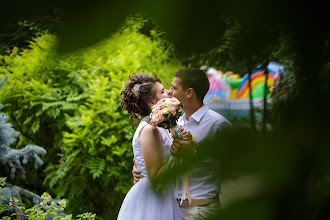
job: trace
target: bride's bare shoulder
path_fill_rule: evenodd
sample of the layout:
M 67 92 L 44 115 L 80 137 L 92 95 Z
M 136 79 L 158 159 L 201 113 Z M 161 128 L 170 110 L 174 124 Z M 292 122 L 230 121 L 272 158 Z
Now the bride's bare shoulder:
M 141 130 L 139 136 L 140 139 L 142 137 L 147 138 L 158 137 L 159 135 L 159 131 L 157 127 L 156 128 L 149 124 L 145 125 Z

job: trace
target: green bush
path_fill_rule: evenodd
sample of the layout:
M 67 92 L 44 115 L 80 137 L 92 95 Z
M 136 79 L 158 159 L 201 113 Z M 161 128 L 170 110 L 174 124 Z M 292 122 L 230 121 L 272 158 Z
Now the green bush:
M 27 209 L 24 205 L 22 205 L 20 200 L 14 197 L 14 193 L 8 197 L 8 195 L 2 195 L 2 187 L 5 186 L 6 181 L 6 177 L 0 177 L 0 214 L 1 220 L 8 220 L 13 219 L 8 216 L 15 216 L 16 219 L 22 219 L 41 220 L 50 219 L 54 220 L 57 219 L 72 220 L 72 214 L 66 214 L 63 212 L 66 207 L 66 200 L 64 199 L 55 202 L 48 193 L 45 192 L 36 200 L 41 201 L 33 207 Z M 85 212 L 87 213 L 79 214 L 75 217 L 79 217 L 75 220 L 89 219 L 87 220 L 94 220 L 97 215 L 89 212 Z M 9 201 L 8 204 L 3 204 L 3 200 L 5 201 Z M 9 210 L 10 207 L 13 211 L 13 214 Z M 11 185 L 11 190 L 14 190 Z
M 57 36 L 46 34 L 30 42 L 30 48 L 20 52 L 16 47 L 7 55 L 1 57 L 0 78 L 5 75 L 9 75 L 9 79 L 0 92 L 1 101 L 4 105 L 3 111 L 7 112 L 16 130 L 20 131 L 24 137 L 19 143 L 30 141 L 46 148 L 48 152 L 45 162 L 46 166 L 45 172 L 46 176 L 44 183 L 57 198 L 65 198 L 69 200 L 67 210 L 74 214 L 90 211 L 106 219 L 112 219 L 116 216 L 124 196 L 132 185 L 131 169 L 132 165 L 132 158 L 131 141 L 135 128 L 128 114 L 122 110 L 120 103 L 120 93 L 130 73 L 140 73 L 155 74 L 162 79 L 165 87 L 169 88 L 174 72 L 182 67 L 180 61 L 172 57 L 172 47 L 164 45 L 163 41 L 159 39 L 159 33 L 153 30 L 150 38 L 138 32 L 145 21 L 138 19 L 128 19 L 123 28 L 112 36 L 92 47 L 66 54 L 56 55 Z

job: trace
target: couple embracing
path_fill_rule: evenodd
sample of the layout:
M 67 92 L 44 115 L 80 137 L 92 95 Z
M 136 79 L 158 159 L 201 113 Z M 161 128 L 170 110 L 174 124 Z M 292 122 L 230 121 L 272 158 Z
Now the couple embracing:
M 230 122 L 219 114 L 211 110 L 203 102 L 204 97 L 208 91 L 210 84 L 205 72 L 197 68 L 184 68 L 175 73 L 170 90 L 166 90 L 157 76 L 153 75 L 139 74 L 131 75 L 121 94 L 121 102 L 123 109 L 130 113 L 132 121 L 139 124 L 135 132 L 132 142 L 135 164 L 133 168 L 133 174 L 136 183 L 127 194 L 119 211 L 118 220 L 194 220 L 205 216 L 220 207 L 219 196 L 219 189 L 220 183 L 219 178 L 215 173 L 215 167 L 211 160 L 203 162 L 201 166 L 192 168 L 188 171 L 188 175 L 190 196 L 189 201 L 185 199 L 181 202 L 182 188 L 180 182 L 176 189 L 173 184 L 163 193 L 156 192 L 154 186 L 164 170 L 170 154 L 180 156 L 194 154 L 196 145 L 206 139 L 209 135 L 213 135 L 220 130 L 231 126 Z M 149 116 L 152 108 L 161 98 L 176 97 L 183 105 L 182 109 L 184 113 L 178 121 L 184 135 L 183 140 L 171 135 L 164 128 L 154 127 L 145 120 L 138 120 Z

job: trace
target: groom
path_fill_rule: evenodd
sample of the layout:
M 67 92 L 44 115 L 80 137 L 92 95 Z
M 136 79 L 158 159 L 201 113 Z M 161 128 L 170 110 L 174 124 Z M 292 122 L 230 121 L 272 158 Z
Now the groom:
M 171 88 L 168 93 L 177 98 L 183 105 L 183 109 L 184 113 L 178 122 L 188 133 L 188 141 L 183 141 L 175 137 L 171 149 L 172 154 L 181 156 L 194 153 L 195 145 L 206 139 L 210 135 L 215 135 L 215 133 L 223 129 L 231 127 L 231 123 L 221 115 L 210 109 L 203 101 L 204 97 L 208 91 L 210 84 L 207 76 L 205 72 L 197 68 L 183 68 L 175 73 Z M 178 201 L 182 214 L 184 220 L 194 220 L 207 215 L 211 212 L 220 207 L 219 198 L 219 187 L 220 183 L 219 178 L 214 175 L 215 167 L 212 161 L 205 160 L 202 166 L 192 168 L 188 173 L 189 186 L 192 201 L 190 205 L 186 198 L 180 206 L 182 191 L 182 186 L 177 188 Z M 141 176 L 135 165 L 133 167 L 133 175 L 136 183 Z M 194 141 L 192 135 L 196 137 Z

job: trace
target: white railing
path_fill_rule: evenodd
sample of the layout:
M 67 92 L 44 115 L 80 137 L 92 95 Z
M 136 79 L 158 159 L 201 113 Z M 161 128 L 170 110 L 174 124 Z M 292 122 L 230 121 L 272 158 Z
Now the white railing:
M 211 109 L 223 115 L 229 119 L 234 117 L 238 118 L 243 117 L 249 117 L 250 105 L 250 101 L 247 97 L 247 99 L 234 99 L 222 100 L 220 101 L 207 103 Z M 259 99 L 254 99 L 252 100 L 253 108 L 257 110 L 262 110 L 264 106 L 263 99 L 264 98 L 257 98 Z M 256 117 L 260 117 L 261 116 L 261 112 L 256 111 Z M 267 103 L 269 107 L 269 103 L 271 103 L 271 99 L 267 99 Z

